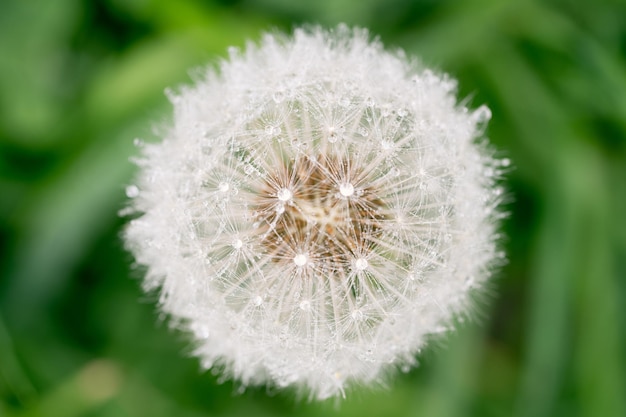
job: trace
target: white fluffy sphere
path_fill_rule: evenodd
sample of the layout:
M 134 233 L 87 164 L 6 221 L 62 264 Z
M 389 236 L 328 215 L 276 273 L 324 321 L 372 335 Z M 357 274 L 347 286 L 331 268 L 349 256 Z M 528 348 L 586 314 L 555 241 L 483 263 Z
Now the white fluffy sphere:
M 160 144 L 144 145 L 137 184 L 132 186 L 132 209 L 142 215 L 130 223 L 124 236 L 138 263 L 146 266 L 145 288 L 160 290 L 160 308 L 196 337 L 195 353 L 206 368 L 217 366 L 243 383 L 305 387 L 313 399 L 342 395 L 347 384 L 376 382 L 386 370 L 409 366 L 430 335 L 444 331 L 455 316 L 468 311 L 470 292 L 484 282 L 496 257 L 494 230 L 500 191 L 495 184 L 499 165 L 480 143 L 480 128 L 490 115 L 486 106 L 472 112 L 455 100 L 456 81 L 419 67 L 400 54 L 386 52 L 378 42 L 370 42 L 366 31 L 341 27 L 329 32 L 320 29 L 296 30 L 292 37 L 266 35 L 259 46 L 249 45 L 243 54 L 234 50 L 218 70 L 208 69 L 201 81 L 170 96 L 175 109 L 173 123 Z

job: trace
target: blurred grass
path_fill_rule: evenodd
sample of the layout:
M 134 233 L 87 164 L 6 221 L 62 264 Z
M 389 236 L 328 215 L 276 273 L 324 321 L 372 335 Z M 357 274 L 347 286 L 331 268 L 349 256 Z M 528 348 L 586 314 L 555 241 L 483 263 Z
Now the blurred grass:
M 536 1 L 334 0 L 302 2 L 283 0 L 55 0 L 4 0 L 0 6 L 0 416 L 68 416 L 340 415 L 519 416 L 626 416 L 626 72 L 626 2 L 615 0 L 588 2 L 569 0 Z M 253 388 L 238 396 L 239 387 L 210 374 L 200 374 L 183 335 L 173 334 L 154 312 L 154 301 L 141 294 L 131 258 L 121 249 L 119 234 L 124 222 L 116 215 L 124 203 L 124 187 L 132 179 L 133 138 L 153 139 L 152 127 L 168 120 L 169 107 L 162 90 L 189 81 L 188 70 L 223 57 L 227 47 L 257 38 L 261 31 L 313 22 L 332 26 L 341 21 L 371 28 L 390 47 L 401 47 L 460 79 L 461 96 L 471 97 L 472 105 L 487 104 L 494 114 L 487 134 L 501 154 L 511 158 L 515 166 L 506 179 L 512 200 L 503 230 L 509 263 L 494 282 L 492 299 L 480 308 L 483 321 L 461 326 L 461 330 L 421 355 L 419 368 L 389 380 L 390 390 L 357 389 L 341 405 L 296 403 L 292 394 Z

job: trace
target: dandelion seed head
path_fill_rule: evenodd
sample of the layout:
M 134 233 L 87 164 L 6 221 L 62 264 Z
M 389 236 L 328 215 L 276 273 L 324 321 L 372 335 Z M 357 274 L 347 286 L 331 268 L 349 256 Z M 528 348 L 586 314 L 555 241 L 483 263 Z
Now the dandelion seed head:
M 510 160 L 496 161 L 480 137 L 491 114 L 487 106 L 471 111 L 456 101 L 456 81 L 408 61 L 401 53 L 386 52 L 378 42 L 371 42 L 366 31 L 340 26 L 332 31 L 297 29 L 292 37 L 266 34 L 259 46 L 250 44 L 244 51 L 230 50 L 230 58 L 193 85 L 168 94 L 174 106 L 174 121 L 159 144 L 143 143 L 137 184 L 126 190 L 133 210 L 141 215 L 128 225 L 124 238 L 139 263 L 146 266 L 145 288 L 160 291 L 160 308 L 196 337 L 195 353 L 206 368 L 216 367 L 245 384 L 304 387 L 313 399 L 342 396 L 351 384 L 378 382 L 390 368 L 406 371 L 429 338 L 450 328 L 454 317 L 465 315 L 471 305 L 470 293 L 481 288 L 493 267 L 503 260 L 494 241 L 501 192 L 496 181 Z

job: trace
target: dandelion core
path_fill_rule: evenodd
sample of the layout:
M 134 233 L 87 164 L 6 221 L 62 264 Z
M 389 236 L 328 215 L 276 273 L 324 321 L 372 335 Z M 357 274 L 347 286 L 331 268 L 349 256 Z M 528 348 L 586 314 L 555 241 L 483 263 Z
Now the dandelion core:
M 273 173 L 268 175 L 254 205 L 254 212 L 262 239 L 261 244 L 274 262 L 293 262 L 298 266 L 315 265 L 315 269 L 324 271 L 326 279 L 346 279 L 352 264 L 362 265 L 365 260 L 360 253 L 367 247 L 372 247 L 380 236 L 383 222 L 389 220 L 384 202 L 378 197 L 378 190 L 372 187 L 355 188 L 353 182 L 358 183 L 366 174 L 355 167 L 351 167 L 350 159 L 321 155 L 315 157 L 301 156 L 287 162 Z M 294 257 L 289 255 L 295 251 L 300 253 Z M 346 180 L 338 181 L 342 176 L 348 176 Z

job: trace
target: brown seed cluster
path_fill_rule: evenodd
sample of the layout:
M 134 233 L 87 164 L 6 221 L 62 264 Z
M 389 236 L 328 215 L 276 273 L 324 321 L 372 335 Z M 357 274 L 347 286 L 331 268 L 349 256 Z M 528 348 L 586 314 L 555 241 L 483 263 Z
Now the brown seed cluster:
M 288 162 L 266 177 L 254 209 L 263 245 L 274 262 L 294 262 L 294 256 L 303 255 L 319 269 L 332 276 L 343 276 L 354 260 L 373 247 L 382 230 L 382 222 L 386 220 L 385 204 L 378 196 L 376 188 L 359 186 L 368 174 L 351 165 L 349 160 L 323 155 L 315 157 L 303 156 Z M 304 262 L 305 258 L 301 257 L 295 263 Z

